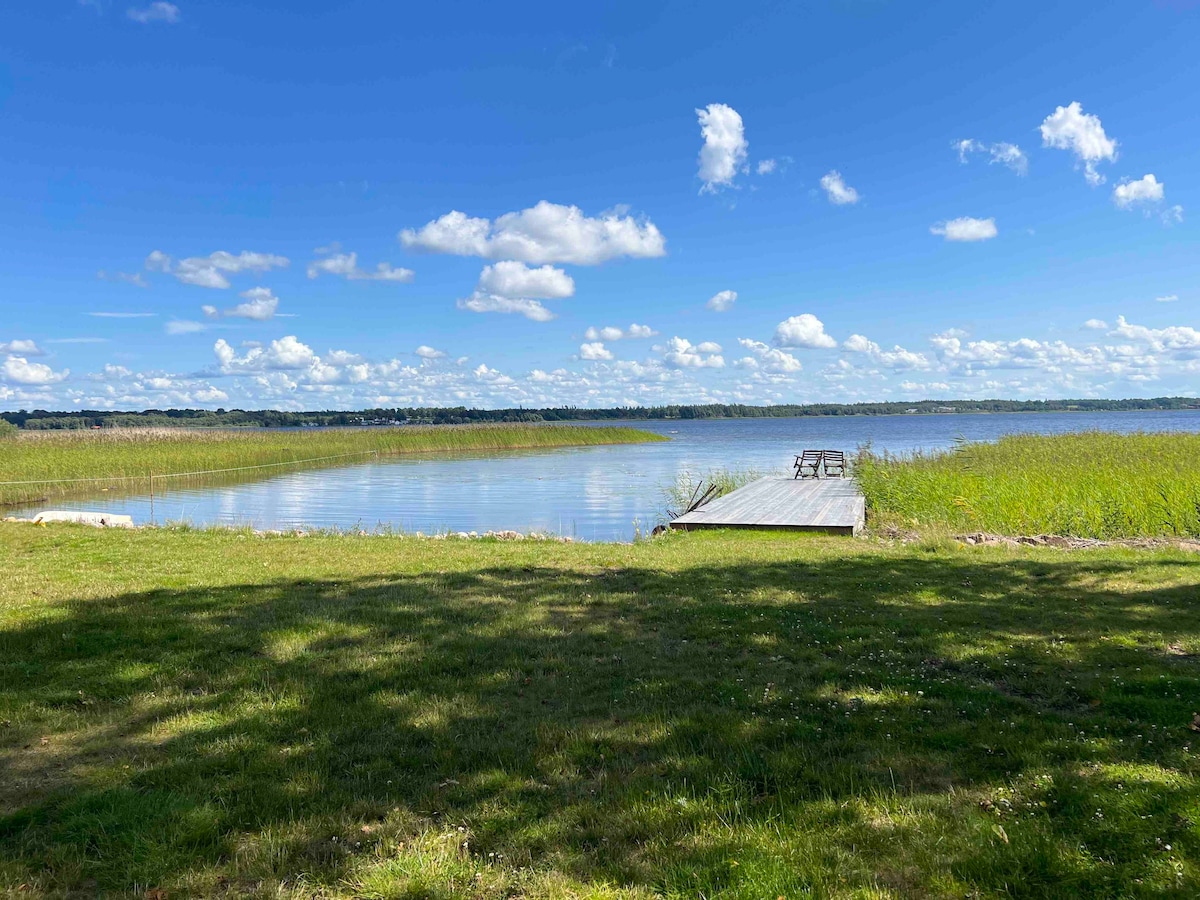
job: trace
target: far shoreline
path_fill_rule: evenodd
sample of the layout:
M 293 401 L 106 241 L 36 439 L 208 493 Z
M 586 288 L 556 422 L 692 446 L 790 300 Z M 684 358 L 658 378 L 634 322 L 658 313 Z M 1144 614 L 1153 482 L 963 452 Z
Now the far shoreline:
M 1179 412 L 1200 411 L 1200 399 L 1188 397 L 1033 400 L 940 400 L 791 404 L 757 406 L 738 404 L 670 404 L 654 407 L 619 407 L 597 408 L 559 407 L 482 409 L 461 407 L 426 407 L 293 411 L 266 409 L 150 409 L 138 411 L 98 410 L 58 411 L 0 411 L 0 429 L 14 426 L 23 431 L 72 430 L 139 427 L 304 429 L 341 427 L 370 428 L 455 425 L 628 424 L 682 421 L 791 418 L 808 419 L 1012 414 L 1025 413 Z

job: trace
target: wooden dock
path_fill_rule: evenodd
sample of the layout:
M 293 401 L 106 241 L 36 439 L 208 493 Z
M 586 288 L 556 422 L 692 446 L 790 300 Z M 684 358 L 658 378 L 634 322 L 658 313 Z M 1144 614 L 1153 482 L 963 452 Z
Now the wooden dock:
M 670 527 L 685 530 L 705 528 L 729 528 L 812 531 L 848 535 L 856 534 L 865 525 L 865 500 L 852 478 L 801 479 L 779 476 L 760 479 L 740 488 L 670 522 Z

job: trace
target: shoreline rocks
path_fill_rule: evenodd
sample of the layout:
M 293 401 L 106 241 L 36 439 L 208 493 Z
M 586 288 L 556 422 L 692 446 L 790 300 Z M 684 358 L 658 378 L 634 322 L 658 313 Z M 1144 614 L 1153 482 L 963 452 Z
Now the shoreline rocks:
M 969 546 L 1031 546 L 1064 549 L 1078 549 L 1124 547 L 1136 549 L 1159 549 L 1176 548 L 1200 553 L 1200 541 L 1183 538 L 1132 538 L 1107 540 L 1047 534 L 1022 536 L 1011 536 L 981 532 L 954 536 L 956 540 Z
M 442 532 L 431 534 L 420 532 L 401 532 L 389 530 L 371 531 L 361 529 L 324 531 L 296 528 L 292 529 L 254 529 L 250 532 L 257 537 L 306 537 L 310 535 L 334 534 L 346 536 L 382 536 L 421 540 L 508 541 L 525 541 L 576 544 L 577 538 L 542 532 L 523 533 L 513 530 L 490 530 L 481 534 L 475 531 Z M 79 511 L 47 511 L 33 518 L 6 516 L 0 522 L 14 524 L 46 525 L 59 523 L 80 524 L 103 528 L 121 528 L 133 530 L 156 529 L 170 529 L 178 523 L 150 524 L 135 525 L 130 516 Z M 238 527 L 215 526 L 202 530 L 223 531 L 242 531 Z
M 40 513 L 31 520 L 33 525 L 41 525 L 60 522 L 106 528 L 122 528 L 131 529 L 135 527 L 131 516 L 97 512 L 69 510 L 48 510 Z

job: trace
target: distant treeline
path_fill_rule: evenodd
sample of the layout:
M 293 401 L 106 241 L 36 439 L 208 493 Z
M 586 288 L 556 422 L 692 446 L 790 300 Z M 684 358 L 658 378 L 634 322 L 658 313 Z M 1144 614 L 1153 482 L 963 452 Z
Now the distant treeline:
M 273 410 L 175 409 L 132 412 L 84 410 L 71 412 L 38 410 L 0 413 L 0 418 L 24 429 L 85 429 L 101 427 L 281 427 L 591 421 L 600 420 L 642 420 L 967 413 L 1158 410 L 1200 409 L 1200 399 L 1169 396 L 1165 398 L 1112 400 L 1090 399 L 1027 401 L 1001 400 L 965 400 L 756 406 L 712 404 L 598 409 L 571 407 L 532 409 L 406 408 L 343 411 L 290 412 Z

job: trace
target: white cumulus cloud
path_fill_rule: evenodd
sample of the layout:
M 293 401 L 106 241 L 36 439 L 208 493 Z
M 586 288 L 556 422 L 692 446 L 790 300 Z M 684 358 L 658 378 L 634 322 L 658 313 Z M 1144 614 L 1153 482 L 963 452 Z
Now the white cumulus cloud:
M 711 310 L 717 312 L 724 312 L 731 308 L 738 299 L 738 293 L 729 289 L 720 291 L 712 296 L 706 303 L 706 307 Z
M 1130 323 L 1122 316 L 1118 316 L 1116 326 L 1109 334 L 1137 341 L 1144 342 L 1157 352 L 1200 349 L 1200 331 L 1189 326 L 1172 326 L 1156 329 Z
M 1080 102 L 1076 101 L 1065 107 L 1060 106 L 1044 120 L 1040 127 L 1043 146 L 1071 151 L 1084 166 L 1086 179 L 1094 186 L 1103 183 L 1105 179 L 1096 169 L 1097 162 L 1114 161 L 1117 157 L 1117 142 L 1107 136 L 1100 120 L 1096 115 L 1083 113 Z
M 6 342 L 0 342 L 0 354 L 9 354 L 25 356 L 39 356 L 44 355 L 43 351 L 38 347 L 35 341 L 24 339 L 16 339 Z
M 889 368 L 901 370 L 912 369 L 928 369 L 933 364 L 924 354 L 907 350 L 897 344 L 892 350 L 885 350 L 877 343 L 860 334 L 852 334 L 842 345 L 846 351 L 863 354 L 876 364 Z
M 434 348 L 427 345 L 421 345 L 416 348 L 415 352 L 417 356 L 428 360 L 444 358 L 447 354 L 443 351 Z
M 1084 327 L 1093 330 L 1108 330 L 1109 326 L 1106 321 L 1096 318 L 1090 318 L 1084 322 Z
M 1155 174 L 1150 173 L 1137 180 L 1126 180 L 1114 187 L 1112 198 L 1117 207 L 1123 209 L 1130 209 L 1138 206 L 1153 205 L 1161 202 L 1165 195 L 1165 185 L 1157 180 Z
M 720 346 L 705 342 L 699 345 L 694 345 L 686 339 L 677 336 L 671 338 L 667 343 L 664 355 L 664 359 L 670 366 L 683 369 L 688 368 L 722 368 L 726 365 L 723 357 L 719 354 Z M 714 346 L 716 350 L 706 349 Z
M 605 347 L 603 343 L 599 341 L 581 343 L 579 350 L 580 359 L 591 361 L 612 360 L 614 357 L 613 353 Z
M 246 301 L 225 312 L 227 316 L 245 318 L 260 321 L 266 321 L 274 317 L 279 301 L 269 288 L 263 287 L 256 287 L 243 292 L 240 296 Z
M 562 270 L 549 265 L 531 268 L 519 261 L 507 260 L 484 267 L 475 290 L 470 297 L 457 301 L 458 308 L 479 313 L 489 312 L 519 314 L 534 321 L 545 322 L 555 318 L 555 314 L 541 303 L 540 299 L 558 299 L 574 295 L 575 285 L 573 279 Z
M 219 403 L 229 400 L 229 395 L 225 392 L 210 385 L 198 389 L 193 392 L 193 396 L 202 403 Z
M 594 265 L 619 257 L 648 258 L 665 256 L 665 238 L 649 219 L 636 219 L 623 208 L 607 211 L 596 217 L 586 216 L 580 208 L 541 201 L 534 207 L 504 214 L 493 221 L 483 218 L 472 218 L 456 209 L 416 230 L 404 229 L 398 237 L 405 247 L 448 254 L 517 260 L 533 264 L 560 263 Z
M 858 191 L 854 188 L 846 184 L 841 174 L 837 170 L 832 170 L 820 179 L 820 185 L 825 191 L 830 202 L 836 205 L 847 205 L 857 203 L 860 198 Z
M 731 186 L 737 174 L 747 159 L 748 143 L 745 137 L 742 118 L 733 108 L 725 104 L 715 103 L 695 110 L 701 129 L 701 134 L 704 142 L 698 157 L 698 174 L 703 184 L 701 192 L 713 192 L 722 187 Z
M 305 369 L 323 365 L 312 349 L 294 336 L 287 336 L 273 341 L 267 347 L 251 346 L 244 356 L 239 357 L 234 349 L 222 338 L 214 344 L 214 351 L 223 373 L 228 374 L 269 370 L 284 371 Z M 318 376 L 325 373 L 318 367 Z
M 484 292 L 511 298 L 561 299 L 572 297 L 575 291 L 575 282 L 564 270 L 547 265 L 532 269 L 521 261 L 506 260 L 484 267 L 479 278 L 478 289 Z
M 8 356 L 0 367 L 0 375 L 6 382 L 24 385 L 51 385 L 65 380 L 69 375 L 69 370 L 55 372 L 50 366 L 40 363 L 28 361 L 27 357 L 17 356 Z
M 791 374 L 802 371 L 802 364 L 795 356 L 783 350 L 772 347 L 765 343 L 745 338 L 739 338 L 737 343 L 754 355 L 739 360 L 737 364 L 745 368 L 758 369 L 774 374 Z
M 826 333 L 823 322 L 813 314 L 806 313 L 790 317 L 779 324 L 775 332 L 774 341 L 778 346 L 817 349 L 833 348 L 837 346 L 836 340 Z
M 977 242 L 991 239 L 997 236 L 998 232 L 994 218 L 985 219 L 969 217 L 960 217 L 933 225 L 930 229 L 931 234 L 943 236 L 946 241 L 963 242 Z

